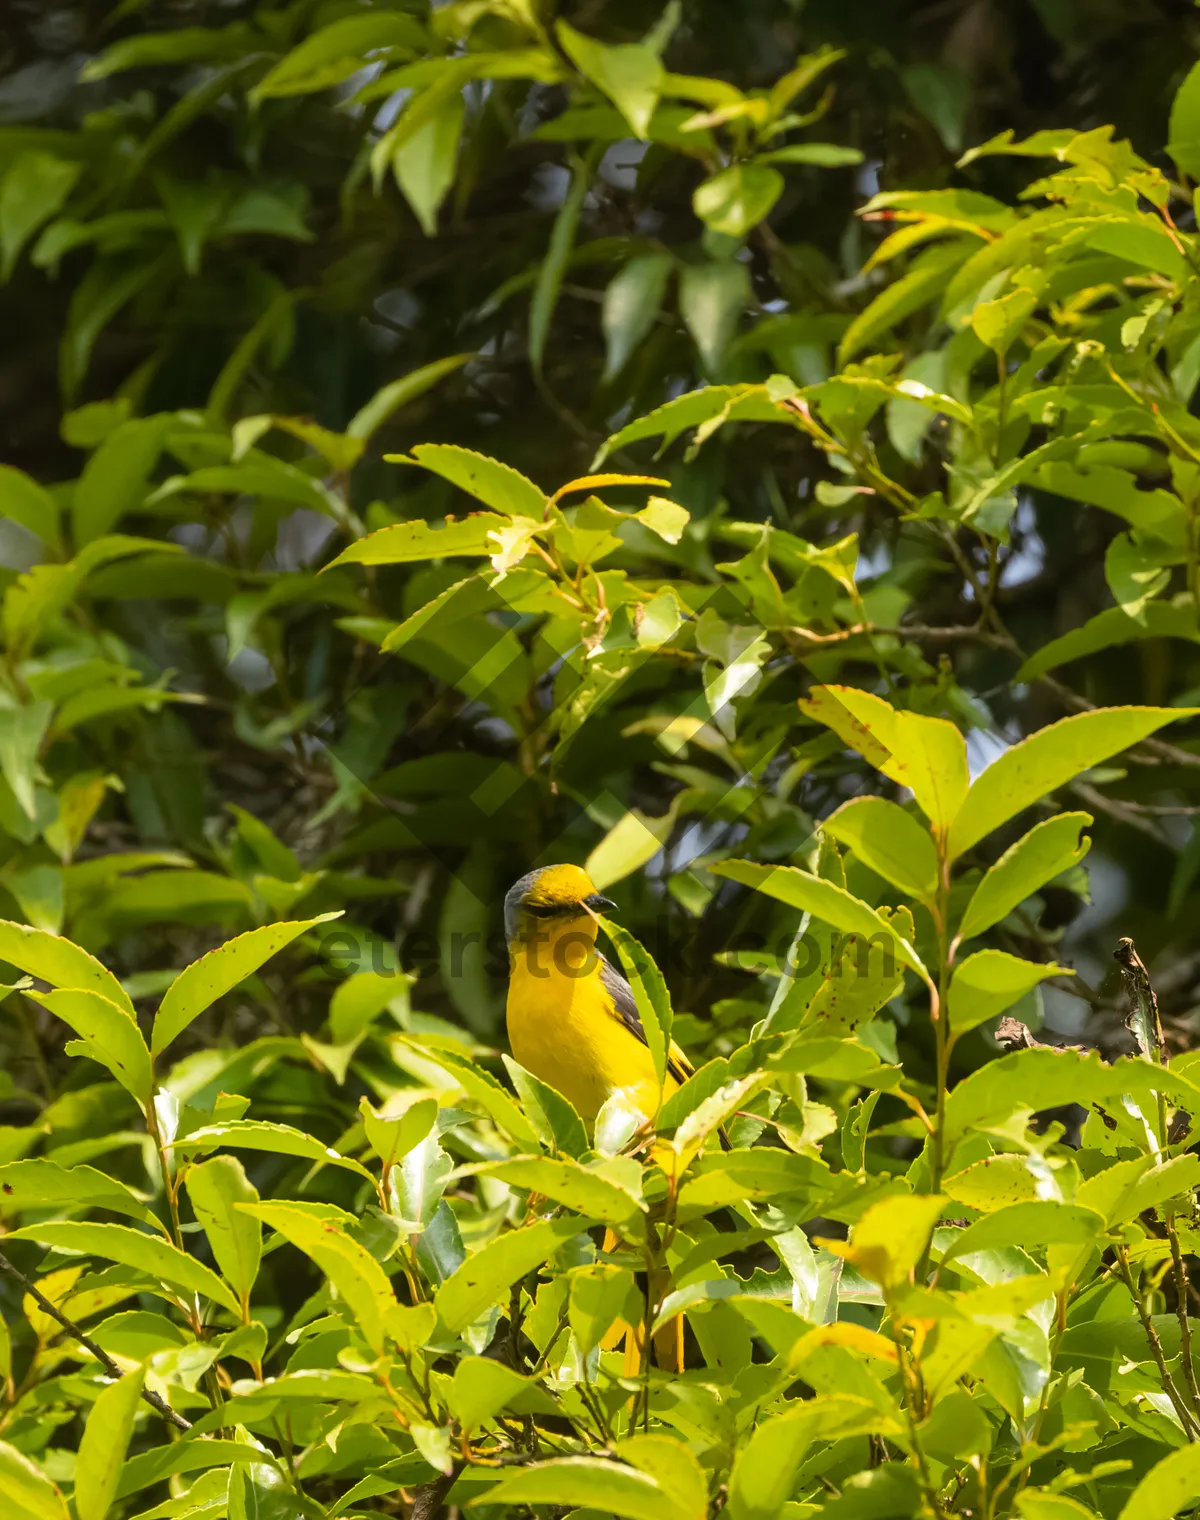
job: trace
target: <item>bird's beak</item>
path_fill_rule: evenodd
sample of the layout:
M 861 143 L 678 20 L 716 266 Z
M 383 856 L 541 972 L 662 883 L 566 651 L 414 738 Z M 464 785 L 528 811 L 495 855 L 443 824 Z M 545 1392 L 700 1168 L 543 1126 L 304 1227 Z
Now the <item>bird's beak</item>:
M 584 906 L 596 912 L 608 912 L 616 910 L 616 904 L 612 901 L 599 893 L 593 893 L 583 900 Z

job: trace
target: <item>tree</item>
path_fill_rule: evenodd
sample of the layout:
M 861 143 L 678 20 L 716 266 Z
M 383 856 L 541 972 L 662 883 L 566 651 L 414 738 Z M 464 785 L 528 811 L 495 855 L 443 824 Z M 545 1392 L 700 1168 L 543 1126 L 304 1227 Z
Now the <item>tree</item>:
M 494 4 L 123 9 L 79 58 L 10 74 L 0 105 L 44 92 L 0 138 L 0 245 L 22 397 L 0 492 L 5 548 L 0 766 L 6 1110 L 0 1153 L 6 1308 L 0 1494 L 36 1515 L 128 1513 L 417 1513 L 478 1501 L 484 1513 L 1166 1515 L 1196 1502 L 1200 1400 L 1187 1313 L 1199 1095 L 1186 1046 L 1200 965 L 1186 931 L 1195 901 L 1200 459 L 1200 267 L 1190 187 L 1200 176 L 1200 70 L 1180 56 L 1192 9 L 1116 18 L 1082 1 L 1015 16 L 963 7 L 944 47 L 884 7 L 593 8 L 565 14 Z M 510 880 L 547 859 L 579 860 L 623 910 L 613 934 L 660 1066 L 673 1032 L 699 1071 L 655 1116 L 655 1148 L 610 1111 L 589 1132 L 565 1100 L 502 1056 L 500 899 Z M 610 1348 L 616 1325 L 684 1317 L 690 1372 L 679 1379 Z

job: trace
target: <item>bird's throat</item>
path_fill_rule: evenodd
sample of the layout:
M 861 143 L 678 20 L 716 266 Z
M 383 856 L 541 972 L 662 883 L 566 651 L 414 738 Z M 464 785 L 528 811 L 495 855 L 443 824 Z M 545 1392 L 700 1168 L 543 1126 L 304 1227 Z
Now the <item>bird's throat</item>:
M 598 926 L 594 918 L 587 912 L 550 918 L 526 917 L 521 926 L 521 932 L 509 947 L 513 963 L 519 958 L 526 962 L 526 968 L 533 976 L 560 975 L 577 977 L 593 973 L 597 963 L 595 944 Z

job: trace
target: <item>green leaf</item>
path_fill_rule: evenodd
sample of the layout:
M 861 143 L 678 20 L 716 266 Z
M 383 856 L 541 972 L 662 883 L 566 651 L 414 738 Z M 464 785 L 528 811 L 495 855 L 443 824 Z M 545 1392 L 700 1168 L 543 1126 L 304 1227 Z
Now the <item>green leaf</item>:
M 1069 1496 L 1026 1489 L 1018 1498 L 1018 1513 L 1021 1520 L 1096 1520 L 1096 1513 Z
M 633 515 L 642 524 L 669 544 L 679 544 L 690 519 L 690 514 L 686 508 L 668 499 L 658 496 L 651 496 L 646 506 Z M 647 613 L 654 604 L 650 603 L 642 609 Z
M 1170 579 L 1170 566 L 1183 558 L 1183 552 L 1153 539 L 1145 540 L 1139 534 L 1119 533 L 1110 543 L 1105 555 L 1105 576 L 1115 601 L 1126 615 L 1140 623 L 1144 618 L 1148 603 L 1165 589 Z
M 355 973 L 337 987 L 330 1001 L 329 1016 L 331 1041 L 337 1046 L 358 1040 L 389 1005 L 398 999 L 407 1000 L 411 980 L 402 973 L 365 971 Z
M 75 488 L 71 501 L 71 517 L 77 545 L 90 545 L 108 535 L 122 516 L 140 509 L 148 492 L 150 477 L 158 460 L 167 434 L 176 421 L 172 415 L 129 419 L 110 432 L 89 459 Z
M 167 547 L 160 542 L 123 535 L 112 535 L 91 542 L 68 564 L 40 564 L 18 578 L 5 594 L 3 608 L 4 629 L 10 652 L 17 657 L 30 650 L 49 625 L 67 609 L 89 573 L 105 562 L 154 550 L 167 557 Z M 172 553 L 181 554 L 176 546 L 171 546 Z
M 837 1395 L 816 1397 L 761 1422 L 737 1455 L 731 1475 L 727 1514 L 730 1520 L 779 1520 L 792 1493 L 795 1477 L 810 1447 L 818 1441 L 828 1444 L 847 1436 L 871 1432 L 882 1434 L 898 1433 L 891 1419 L 866 1400 Z
M 189 475 L 171 477 L 153 493 L 152 504 L 157 505 L 185 492 L 234 496 L 251 495 L 279 502 L 289 502 L 330 515 L 336 515 L 330 495 L 319 481 L 283 461 L 265 455 L 254 461 L 208 466 L 192 471 Z
M 131 1020 L 135 1018 L 133 1004 L 115 977 L 95 958 L 68 940 L 42 930 L 0 920 L 0 959 L 55 987 L 89 988 L 123 1008 Z
M 489 1114 L 498 1127 L 526 1151 L 536 1151 L 539 1147 L 539 1136 L 535 1127 L 506 1090 L 486 1071 L 463 1053 L 448 1047 L 433 1049 L 422 1044 L 418 1049 L 421 1057 L 447 1072 L 484 1111 Z
M 63 872 L 58 866 L 38 865 L 15 871 L 5 876 L 5 884 L 17 901 L 26 919 L 32 926 L 56 932 L 61 928 L 65 910 Z
M 21 808 L 30 820 L 37 819 L 36 787 L 39 776 L 39 753 L 53 710 L 53 704 L 47 701 L 36 701 L 23 706 L 0 707 L 0 771 Z
M 1168 1454 L 1146 1473 L 1138 1483 L 1120 1513 L 1119 1520 L 1172 1520 L 1200 1497 L 1200 1447 L 1191 1444 Z
M 685 265 L 681 272 L 679 292 L 680 313 L 695 343 L 706 371 L 711 374 L 718 370 L 725 352 L 737 329 L 741 315 L 752 295 L 750 276 L 743 263 L 734 261 Z M 610 448 L 616 440 L 609 440 Z
M 491 1420 L 511 1402 L 525 1394 L 531 1386 L 531 1381 L 498 1361 L 480 1356 L 467 1356 L 460 1361 L 454 1371 L 452 1386 L 447 1395 L 451 1410 L 466 1434 Z
M 929 1244 L 930 1236 L 947 1200 L 939 1194 L 914 1196 L 898 1194 L 883 1199 L 866 1210 L 851 1229 L 849 1243 L 827 1242 L 828 1247 L 848 1259 L 861 1274 L 887 1289 L 897 1288 L 909 1281 Z
M 78 1520 L 105 1520 L 115 1496 L 145 1378 L 145 1367 L 138 1367 L 102 1390 L 90 1410 L 78 1451 L 75 1474 L 75 1506 Z
M 970 956 L 955 968 L 948 992 L 948 1009 L 952 1034 L 960 1035 L 1008 1009 L 1042 981 L 1053 976 L 1074 975 L 1073 968 L 1029 962 L 999 950 L 985 949 Z
M 1013 680 L 1027 682 L 1061 665 L 1115 646 L 1154 637 L 1177 638 L 1200 643 L 1200 630 L 1191 607 L 1160 601 L 1149 601 L 1142 610 L 1139 620 L 1132 618 L 1120 607 L 1109 608 L 1038 649 L 1020 667 Z
M 1090 841 L 1081 831 L 1092 823 L 1092 816 L 1083 811 L 1057 815 L 1038 824 L 1008 849 L 983 877 L 968 904 L 958 930 L 958 939 L 966 940 L 981 934 L 1001 921 L 1019 905 L 1049 882 L 1081 861 L 1090 849 Z
M 1170 114 L 1168 130 L 1168 152 L 1175 162 L 1181 174 L 1189 175 L 1193 180 L 1200 179 L 1200 62 L 1190 68 L 1174 98 Z
M 391 1285 L 381 1266 L 365 1248 L 347 1235 L 339 1223 L 313 1216 L 302 1208 L 286 1203 L 238 1203 L 236 1208 L 263 1221 L 311 1258 L 349 1308 L 371 1349 L 378 1355 L 384 1352 L 388 1317 L 397 1306 Z
M 582 1120 L 569 1101 L 565 1097 L 523 1068 L 507 1054 L 502 1059 L 525 1112 L 544 1144 L 576 1159 L 581 1159 L 589 1149 L 587 1134 Z
M 845 933 L 860 935 L 869 943 L 882 936 L 884 945 L 893 947 L 898 960 L 926 980 L 927 973 L 914 948 L 876 911 L 841 887 L 794 867 L 767 866 L 744 861 L 726 860 L 713 863 L 708 868 L 713 874 L 728 877 L 802 911 Z
M 943 1191 L 951 1198 L 969 1208 L 987 1214 L 1016 1203 L 1036 1200 L 1039 1196 L 1040 1179 L 1031 1171 L 1026 1157 L 1020 1155 L 1001 1154 L 988 1156 L 968 1166 L 943 1182 Z
M 1015 1246 L 1026 1249 L 1032 1246 L 1091 1244 L 1104 1233 L 1104 1220 L 1090 1208 L 1048 1200 L 1020 1201 L 1003 1207 L 970 1225 L 952 1239 L 943 1256 L 943 1263 L 977 1252 Z
M 23 471 L 6 464 L 0 464 L 0 514 L 18 523 L 52 547 L 58 546 L 58 505 L 47 490 Z
M 171 1143 L 174 1148 L 184 1153 L 209 1147 L 219 1146 L 301 1157 L 323 1165 L 327 1164 L 350 1170 L 375 1182 L 369 1171 L 353 1158 L 344 1156 L 311 1135 L 289 1126 L 268 1121 L 248 1120 L 230 1120 L 204 1126 L 179 1136 Z
M 555 219 L 546 253 L 540 265 L 530 306 L 529 325 L 530 360 L 535 371 L 541 372 L 552 318 L 574 245 L 579 221 L 591 177 L 591 160 L 576 162 L 569 188 Z
M 808 1156 L 798 1155 L 779 1149 L 758 1148 L 707 1154 L 699 1158 L 681 1187 L 679 1207 L 681 1213 L 704 1212 L 746 1201 L 765 1201 L 784 1193 L 814 1200 L 821 1196 L 832 1180 L 826 1165 Z
M 796 1026 L 805 1037 L 849 1036 L 901 992 L 905 973 L 888 947 L 881 948 L 874 940 L 855 935 L 837 936 L 830 947 L 828 960 L 816 969 L 820 977 L 796 1025 L 797 1005 L 812 986 L 811 974 L 796 981 L 772 1014 L 770 1028 L 776 1034 Z M 915 935 L 911 911 L 903 908 L 877 910 L 899 936 L 911 944 Z
M 627 931 L 607 918 L 600 917 L 599 924 L 616 949 L 623 969 L 632 988 L 645 1039 L 653 1059 L 660 1088 L 665 1084 L 670 1047 L 673 1016 L 669 994 L 661 972 L 643 945 Z
M 838 351 L 839 363 L 843 364 L 909 316 L 935 300 L 943 293 L 952 272 L 978 245 L 974 239 L 957 239 L 928 250 L 916 260 L 908 273 L 884 288 L 852 322 L 842 338 Z
M 205 1162 L 189 1166 L 186 1173 L 187 1190 L 197 1220 L 203 1228 L 217 1266 L 243 1303 L 248 1305 L 250 1293 L 257 1276 L 261 1255 L 261 1228 L 257 1220 L 248 1217 L 236 1205 L 257 1202 L 260 1195 L 248 1180 L 240 1163 L 234 1157 L 216 1156 Z
M 1124 218 L 1103 222 L 1086 237 L 1088 246 L 1165 275 L 1173 281 L 1182 282 L 1188 277 L 1189 267 L 1185 256 L 1163 226 L 1148 216 L 1143 219 Z
M 1018 1113 L 1028 1114 L 1059 1104 L 1063 1092 L 1069 1092 L 1073 1102 L 1114 1104 L 1127 1094 L 1137 1101 L 1151 1101 L 1160 1092 L 1192 1112 L 1200 1113 L 1200 1090 L 1183 1073 L 1154 1065 L 1138 1057 L 1121 1058 L 1111 1063 L 1103 1062 L 1097 1053 L 1041 1046 L 1017 1051 L 992 1061 L 960 1080 L 947 1096 L 945 1118 L 947 1140 L 952 1144 L 971 1128 L 987 1128 Z
M 178 1474 L 200 1471 L 258 1460 L 261 1456 L 260 1448 L 237 1441 L 217 1439 L 202 1439 L 192 1436 L 159 1448 L 137 1454 L 127 1460 L 118 1487 L 117 1498 L 122 1498 Z
M 799 705 L 804 713 L 827 726 L 890 779 L 912 790 L 915 800 L 939 834 L 945 832 L 957 814 L 968 791 L 968 771 L 965 741 L 956 726 L 948 721 L 896 709 L 881 698 L 857 688 L 842 686 L 815 687 Z
M 929 899 L 936 892 L 937 878 L 936 852 L 930 835 L 914 818 L 895 803 L 876 797 L 853 798 L 821 823 L 821 830 L 851 848 L 862 862 L 893 885 L 923 900 Z
M 498 1177 L 512 1185 L 534 1194 L 542 1194 L 584 1216 L 615 1225 L 628 1225 L 646 1208 L 638 1198 L 601 1174 L 567 1158 L 516 1157 L 505 1161 L 484 1163 L 474 1170 Z
M 547 499 L 533 482 L 513 468 L 485 455 L 455 445 L 423 444 L 412 448 L 411 457 L 393 456 L 401 462 L 416 463 L 449 481 L 463 491 L 508 517 L 516 515 L 540 519 L 545 515 Z
M 496 542 L 489 536 L 508 525 L 508 519 L 496 513 L 471 513 L 461 520 L 430 524 L 419 520 L 391 525 L 366 536 L 351 545 L 324 568 L 329 569 L 344 563 L 381 564 L 404 563 L 461 555 L 486 557 L 496 553 Z
M 639 139 L 647 138 L 650 124 L 664 81 L 664 70 L 657 52 L 645 43 L 608 46 L 584 35 L 561 19 L 556 27 L 559 40 L 567 55 L 583 75 L 608 97 L 626 119 Z
M 1063 460 L 1046 460 L 1028 478 L 1035 484 L 1055 493 L 1096 506 L 1119 517 L 1141 532 L 1169 540 L 1178 539 L 1181 526 L 1179 499 L 1163 489 L 1141 490 L 1132 472 L 1112 465 L 1089 463 L 1085 470 Z
M 1147 737 L 1170 722 L 1195 715 L 1200 709 L 1139 707 L 1131 706 L 1079 713 L 1044 728 L 1004 752 L 976 778 L 950 830 L 948 846 L 951 857 L 959 856 L 1003 823 L 1085 771 Z
M 616 1444 L 615 1450 L 618 1456 L 658 1483 L 669 1502 L 671 1520 L 704 1520 L 709 1513 L 708 1482 L 704 1470 L 688 1445 L 675 1436 L 661 1432 L 630 1435 Z
M 143 1361 L 163 1350 L 175 1350 L 195 1344 L 192 1335 L 168 1318 L 164 1313 L 135 1309 L 106 1318 L 93 1333 L 96 1343 L 111 1354 L 126 1357 L 135 1361 Z
M 615 1462 L 599 1458 L 578 1456 L 553 1459 L 526 1467 L 487 1491 L 482 1500 L 490 1506 L 505 1507 L 546 1506 L 578 1506 L 590 1513 L 596 1512 L 636 1520 L 682 1520 L 685 1513 L 652 1478 Z M 690 1512 L 687 1520 L 702 1520 L 702 1516 Z
M 0 1207 L 6 1215 L 34 1209 L 49 1209 L 58 1212 L 73 1212 L 94 1208 L 106 1209 L 133 1217 L 162 1228 L 153 1212 L 119 1181 L 88 1165 L 64 1166 L 50 1158 L 38 1157 L 12 1161 L 0 1165 Z
M 401 1349 L 410 1353 L 423 1349 L 428 1343 L 436 1325 L 436 1312 L 429 1302 L 415 1305 L 399 1305 L 389 1312 L 387 1328 L 389 1335 Z
M 122 1007 L 100 993 L 86 990 L 65 989 L 43 994 L 29 991 L 26 995 L 42 1004 L 71 1027 L 81 1039 L 67 1046 L 70 1053 L 83 1055 L 105 1066 L 144 1109 L 150 1102 L 153 1084 L 150 1054 L 134 1018 Z
M 1110 1228 L 1132 1221 L 1145 1210 L 1158 1207 L 1168 1201 L 1185 1197 L 1196 1187 L 1200 1168 L 1200 1157 L 1188 1154 L 1154 1166 L 1150 1157 L 1145 1156 L 1115 1163 L 1081 1183 L 1076 1193 L 1076 1202 L 1093 1210 L 1102 1216 Z
M 900 71 L 905 89 L 916 108 L 935 128 L 948 151 L 954 155 L 962 151 L 964 126 L 972 100 L 972 85 L 969 77 L 958 69 L 937 63 L 908 65 Z
M 587 1226 L 576 1218 L 542 1222 L 503 1234 L 469 1257 L 438 1289 L 433 1301 L 440 1321 L 451 1333 L 464 1330 L 504 1296 L 512 1283 L 555 1256 L 568 1239 L 583 1232 Z
M 694 191 L 692 203 L 696 216 L 715 232 L 734 238 L 742 238 L 769 214 L 783 192 L 785 180 L 778 170 L 757 163 L 730 166 L 705 181 Z
M 592 461 L 592 469 L 598 469 L 614 450 L 641 439 L 662 437 L 661 452 L 685 432 L 693 428 L 705 428 L 705 435 L 720 423 L 744 420 L 782 422 L 785 415 L 762 386 L 734 385 L 722 386 L 710 385 L 677 397 L 623 427 L 605 441 Z M 755 528 L 756 537 L 762 528 Z
M 619 373 L 655 325 L 675 262 L 668 253 L 653 253 L 634 258 L 624 265 L 605 288 L 601 317 L 606 344 L 605 380 L 610 381 Z
M 80 71 L 80 80 L 90 84 L 127 70 L 169 64 L 216 61 L 238 57 L 249 43 L 248 29 L 241 22 L 222 28 L 187 27 L 126 37 L 109 46 L 99 56 L 91 58 Z
M 295 1485 L 286 1477 L 276 1463 L 261 1461 L 236 1466 L 229 1474 L 228 1503 L 228 1520 L 291 1520 L 295 1513 Z
M 62 207 L 82 172 L 84 165 L 43 151 L 31 150 L 15 156 L 0 182 L 0 282 L 8 282 L 23 247 L 32 235 Z
M 96 259 L 74 289 L 70 303 L 66 328 L 60 348 L 60 383 L 65 399 L 73 400 L 86 374 L 95 344 L 104 328 L 135 296 L 150 284 L 161 266 L 158 259 L 115 255 Z
M 583 1354 L 587 1356 L 602 1340 L 617 1319 L 624 1317 L 627 1323 L 633 1323 L 644 1314 L 644 1306 L 632 1272 L 615 1264 L 596 1262 L 570 1272 L 568 1310 L 569 1324 Z
M 854 166 L 863 162 L 863 154 L 858 149 L 822 142 L 808 142 L 786 146 L 756 155 L 756 164 L 803 164 L 821 167 L 841 167 Z
M 397 146 L 392 159 L 393 173 L 426 236 L 433 237 L 437 230 L 437 212 L 453 183 L 459 144 L 465 116 L 465 102 L 460 92 L 449 96 L 431 116 Z
M 373 1109 L 364 1096 L 359 1106 L 368 1143 L 382 1162 L 385 1171 L 401 1160 L 429 1135 L 437 1121 L 438 1107 L 436 1099 L 424 1098 L 413 1102 L 396 1117 L 386 1117 Z
M 0 1496 L 4 1501 L 13 1520 L 70 1520 L 69 1512 L 60 1492 L 29 1457 L 7 1442 L 0 1441 Z
M 143 1272 L 185 1295 L 199 1293 L 240 1316 L 240 1307 L 228 1288 L 211 1269 L 162 1238 L 123 1225 L 67 1221 L 49 1221 L 24 1227 L 10 1234 L 9 1239 L 27 1239 L 82 1255 L 97 1256 Z
M 402 12 L 378 11 L 367 15 L 347 16 L 317 30 L 290 52 L 263 77 L 251 92 L 251 100 L 313 92 L 340 83 L 361 67 L 366 56 L 381 50 L 409 55 L 423 53 L 428 45 L 428 39 L 416 19 Z
M 462 368 L 472 358 L 471 354 L 456 354 L 427 364 L 385 385 L 352 417 L 345 430 L 346 437 L 367 440 L 398 411 L 431 389 L 447 376 Z
M 339 910 L 301 921 L 279 922 L 245 933 L 211 951 L 184 969 L 166 992 L 155 1017 L 152 1039 L 152 1052 L 157 1056 L 204 1011 L 220 998 L 238 986 L 281 949 L 312 927 L 342 916 Z
M 985 345 L 1000 355 L 1005 355 L 1015 339 L 1020 335 L 1039 302 L 1038 294 L 1031 289 L 1019 288 L 1000 298 L 980 303 L 972 311 L 970 324 L 976 335 Z

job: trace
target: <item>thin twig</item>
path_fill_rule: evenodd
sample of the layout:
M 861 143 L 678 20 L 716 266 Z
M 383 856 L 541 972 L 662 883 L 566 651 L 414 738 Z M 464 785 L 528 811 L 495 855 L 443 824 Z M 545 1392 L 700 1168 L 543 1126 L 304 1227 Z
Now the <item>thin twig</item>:
M 1116 1248 L 1116 1255 L 1122 1279 L 1133 1301 L 1165 1391 L 1178 1417 L 1189 1442 L 1195 1443 L 1200 1435 L 1200 1426 L 1190 1411 L 1168 1369 L 1163 1348 L 1142 1296 L 1135 1287 L 1129 1263 L 1127 1249 L 1119 1244 Z
M 1165 1222 L 1170 1247 L 1176 1286 L 1176 1307 L 1181 1333 L 1181 1359 L 1192 1403 L 1200 1415 L 1200 1390 L 1192 1354 L 1192 1342 L 1187 1290 L 1190 1285 L 1189 1277 L 1183 1259 L 1174 1217 L 1167 1214 Z
M 919 642 L 939 643 L 976 642 L 992 647 L 1007 648 L 1007 643 L 995 634 L 976 625 L 930 625 L 913 623 L 890 627 L 862 623 L 827 634 L 819 634 L 810 629 L 798 626 L 788 629 L 786 633 L 798 640 L 820 646 L 844 643 L 854 638 L 891 637 Z
M 1160 829 L 1150 820 L 1128 808 L 1123 802 L 1108 797 L 1087 783 L 1076 781 L 1070 784 L 1070 789 L 1091 807 L 1141 832 L 1161 846 L 1170 844 Z
M 119 1365 L 79 1327 L 42 1293 L 36 1285 L 10 1261 L 4 1253 L 0 1251 L 0 1270 L 13 1277 L 42 1310 L 49 1315 L 77 1342 L 96 1358 L 112 1378 L 120 1379 L 124 1374 Z M 190 1431 L 191 1423 L 176 1412 L 156 1392 L 143 1388 L 141 1397 L 165 1419 L 181 1431 Z
M 1200 805 L 1164 805 L 1146 804 L 1126 799 L 1111 799 L 1118 802 L 1121 808 L 1130 813 L 1152 818 L 1159 817 L 1191 817 L 1200 815 Z
M 1141 761 L 1141 754 L 1154 755 L 1156 763 L 1160 761 L 1191 766 L 1200 765 L 1200 755 L 1158 739 L 1146 738 L 1128 752 L 1131 759 Z M 1038 682 L 1056 693 L 1065 705 L 1081 712 L 1098 710 L 1096 704 L 1077 693 L 1056 678 L 1042 673 L 1036 678 Z

